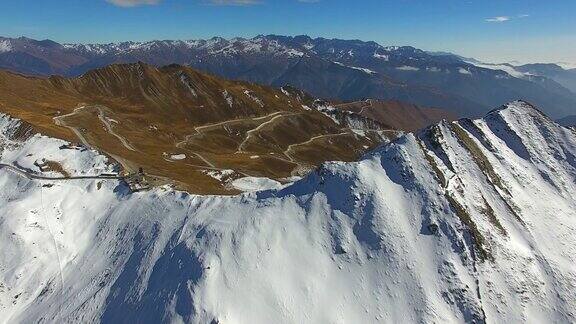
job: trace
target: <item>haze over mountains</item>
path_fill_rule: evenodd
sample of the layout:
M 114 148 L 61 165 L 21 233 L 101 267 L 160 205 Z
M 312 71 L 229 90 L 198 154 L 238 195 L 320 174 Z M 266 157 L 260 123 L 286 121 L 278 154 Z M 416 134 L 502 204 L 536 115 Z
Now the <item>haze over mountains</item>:
M 576 69 L 565 69 L 560 66 L 556 64 L 528 64 L 516 67 L 517 70 L 533 75 L 544 76 L 551 79 L 556 81 L 564 86 L 568 89 L 576 93 Z
M 37 41 L 25 38 L 14 39 L 0 38 L 0 67 L 23 73 L 37 75 L 59 74 L 69 76 L 80 75 L 91 69 L 114 63 L 142 61 L 159 66 L 175 63 L 187 65 L 227 78 L 238 79 L 275 86 L 291 85 L 306 91 L 317 97 L 351 101 L 367 99 L 397 100 L 429 107 L 444 108 L 460 116 L 478 116 L 505 102 L 518 99 L 527 100 L 537 105 L 553 118 L 559 118 L 574 114 L 576 99 L 573 89 L 572 71 L 557 73 L 538 71 L 528 65 L 518 69 L 530 74 L 529 78 L 467 62 L 455 55 L 442 53 L 430 53 L 410 47 L 385 47 L 373 42 L 317 38 L 313 39 L 306 36 L 289 37 L 270 35 L 247 39 L 237 38 L 229 40 L 216 37 L 208 40 L 133 42 L 88 45 L 76 44 L 62 45 L 49 40 Z

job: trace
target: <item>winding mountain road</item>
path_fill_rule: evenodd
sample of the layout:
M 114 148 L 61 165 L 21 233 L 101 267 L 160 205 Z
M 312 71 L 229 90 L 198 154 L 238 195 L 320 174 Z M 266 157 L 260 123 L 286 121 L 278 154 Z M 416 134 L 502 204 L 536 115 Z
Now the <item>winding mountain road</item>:
M 249 121 L 258 121 L 262 120 L 269 119 L 269 120 L 259 125 L 255 128 L 248 131 L 245 140 L 239 145 L 239 152 L 242 152 L 242 148 L 245 143 L 251 135 L 251 132 L 257 131 L 263 127 L 267 124 L 280 117 L 285 116 L 293 115 L 295 113 L 287 113 L 283 111 L 279 111 L 263 116 L 257 117 L 243 118 L 224 121 L 200 126 L 193 127 L 197 134 L 187 135 L 184 140 L 179 142 L 175 144 L 176 147 L 182 149 L 183 147 L 192 137 L 203 134 L 205 130 L 223 126 L 231 124 L 244 122 Z M 214 163 L 213 163 L 207 159 L 201 154 L 197 152 L 191 151 L 189 152 L 194 155 L 208 165 L 211 169 L 218 170 L 224 170 L 216 167 Z
M 66 117 L 70 117 L 75 115 L 79 113 L 83 110 L 87 110 L 91 108 L 97 110 L 99 120 L 102 122 L 107 132 L 111 135 L 117 138 L 126 149 L 133 151 L 137 151 L 137 149 L 125 138 L 114 131 L 113 128 L 105 114 L 103 107 L 99 106 L 82 106 L 75 109 L 71 113 L 55 117 L 53 119 L 56 125 L 66 127 L 73 131 L 74 133 L 86 147 L 92 148 L 89 142 L 78 128 L 78 127 L 68 125 L 65 120 Z
M 340 132 L 342 133 L 332 134 L 326 134 L 315 136 L 304 142 L 292 144 L 288 146 L 286 150 L 282 153 L 291 160 L 290 161 L 294 162 L 294 158 L 292 156 L 290 152 L 292 152 L 294 147 L 306 145 L 311 143 L 318 139 L 325 138 L 335 137 L 338 136 L 348 135 L 351 133 L 347 132 Z
M 83 145 L 88 148 L 93 148 L 92 146 L 84 136 L 81 131 L 77 128 L 72 126 L 67 125 L 67 124 L 64 120 L 64 118 L 68 117 L 73 116 L 79 112 L 81 110 L 86 108 L 86 106 L 82 106 L 75 109 L 71 113 L 59 116 L 53 118 L 55 124 L 59 126 L 65 127 L 71 130 L 78 138 Z
M 240 122 L 253 121 L 257 121 L 265 119 L 274 117 L 278 115 L 286 113 L 285 111 L 277 111 L 264 116 L 255 117 L 243 118 L 234 119 L 205 125 L 195 127 L 196 132 L 201 133 L 201 130 L 207 129 L 234 123 Z
M 113 135 L 115 137 L 121 142 L 124 147 L 132 151 L 137 151 L 137 149 L 124 137 L 115 132 L 109 120 L 105 115 L 101 106 L 95 106 L 98 111 L 98 117 L 104 125 L 109 134 Z
M 238 147 L 237 151 L 240 152 L 244 152 L 244 148 L 245 146 L 253 135 L 256 132 L 271 124 L 276 120 L 283 117 L 287 117 L 297 115 L 301 113 L 285 113 L 287 114 L 282 114 L 276 115 L 269 120 L 265 122 L 262 123 L 255 128 L 248 131 L 247 132 L 245 138 L 240 144 Z

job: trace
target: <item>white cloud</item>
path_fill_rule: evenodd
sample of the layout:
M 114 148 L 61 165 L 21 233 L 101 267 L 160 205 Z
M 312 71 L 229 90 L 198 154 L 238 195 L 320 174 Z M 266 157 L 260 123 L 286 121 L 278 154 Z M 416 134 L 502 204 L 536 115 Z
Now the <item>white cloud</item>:
M 263 3 L 263 0 L 203 0 L 204 4 L 219 6 L 246 6 L 255 5 Z M 105 0 L 105 1 L 120 7 L 134 7 L 144 5 L 154 5 L 159 3 L 164 0 Z M 316 3 L 322 0 L 296 0 L 297 2 L 306 3 Z
M 207 3 L 212 5 L 223 6 L 245 6 L 256 5 L 261 3 L 261 1 L 257 0 L 208 0 Z
M 510 20 L 512 19 L 508 16 L 496 16 L 498 17 L 493 17 L 485 19 L 486 22 L 496 22 L 500 23 L 501 22 L 505 22 Z
M 521 19 L 530 17 L 530 15 L 528 14 L 519 14 L 521 15 L 511 16 L 498 16 L 487 18 L 484 20 L 487 22 L 493 22 L 500 23 L 509 21 L 515 19 Z
M 262 2 L 259 0 L 204 0 L 205 3 L 210 5 L 225 6 L 246 6 L 259 4 Z M 158 4 L 164 0 L 104 0 L 117 6 L 124 7 L 133 7 L 145 5 L 154 5 Z M 298 0 L 298 1 L 312 2 L 316 0 Z
M 121 7 L 132 7 L 144 5 L 153 5 L 157 4 L 162 0 L 105 0 L 108 2 Z

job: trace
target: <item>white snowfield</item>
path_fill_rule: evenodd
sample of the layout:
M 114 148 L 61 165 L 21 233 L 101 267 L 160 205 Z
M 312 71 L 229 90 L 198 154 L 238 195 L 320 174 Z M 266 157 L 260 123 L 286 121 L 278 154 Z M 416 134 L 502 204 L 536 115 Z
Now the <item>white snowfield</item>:
M 408 134 L 379 148 L 355 163 L 329 162 L 302 180 L 279 190 L 260 191 L 232 197 L 196 196 L 163 188 L 131 194 L 124 185 L 116 180 L 55 182 L 28 179 L 0 168 L 0 321 L 7 323 L 160 323 L 164 322 L 217 323 L 450 323 L 473 322 L 506 323 L 567 323 L 576 321 L 576 133 L 559 126 L 526 103 L 516 102 L 489 114 L 482 120 L 443 123 L 416 134 Z M 24 151 L 34 137 L 19 146 Z
M 63 140 L 52 138 L 38 134 L 31 133 L 17 120 L 0 113 L 0 163 L 15 165 L 21 169 L 29 171 L 45 176 L 62 176 L 54 171 L 44 171 L 40 169 L 39 165 L 46 161 L 50 161 L 57 162 L 71 176 L 96 176 L 101 174 L 114 172 L 115 166 L 109 163 L 108 158 L 93 150 L 81 146 L 73 145 Z M 25 137 L 26 141 L 11 140 L 16 137 Z

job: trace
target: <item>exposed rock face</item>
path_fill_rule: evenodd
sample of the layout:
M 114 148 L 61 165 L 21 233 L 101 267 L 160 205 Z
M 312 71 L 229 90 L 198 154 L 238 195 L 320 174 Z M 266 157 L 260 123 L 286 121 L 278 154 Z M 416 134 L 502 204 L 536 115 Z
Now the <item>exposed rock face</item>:
M 194 196 L 164 188 L 130 195 L 118 181 L 55 181 L 30 180 L 3 168 L 0 174 L 0 309 L 7 322 L 169 322 L 218 323 L 239 322 L 260 323 L 345 322 L 575 322 L 576 250 L 576 133 L 559 126 L 527 103 L 514 102 L 479 119 L 440 123 L 417 134 L 408 134 L 352 163 L 329 162 L 309 176 L 285 188 L 230 197 Z M 0 161 L 8 163 L 50 155 L 55 146 L 31 146 L 31 141 L 17 142 L 2 137 L 6 147 Z M 70 158 L 85 160 L 88 150 Z

